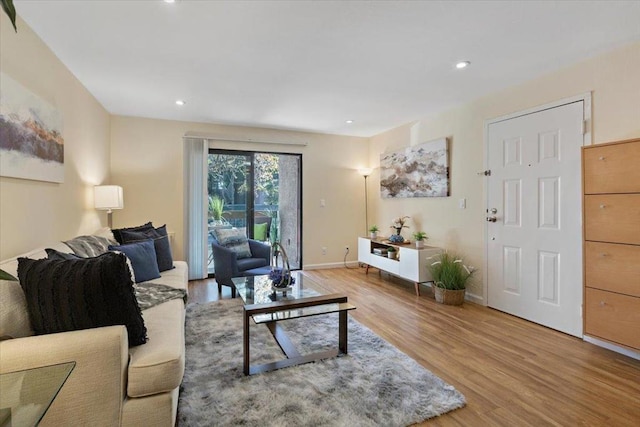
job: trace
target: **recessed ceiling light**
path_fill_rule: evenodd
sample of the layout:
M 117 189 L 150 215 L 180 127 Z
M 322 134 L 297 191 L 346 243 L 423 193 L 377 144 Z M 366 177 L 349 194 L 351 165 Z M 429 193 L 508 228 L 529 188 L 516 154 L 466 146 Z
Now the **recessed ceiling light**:
M 351 124 L 355 121 L 351 120 L 346 120 L 345 123 L 350 124 Z
M 176 105 L 181 106 L 183 106 L 187 103 L 183 100 L 177 100 L 175 101 Z
M 176 0 L 164 0 L 165 3 L 175 3 Z
M 458 69 L 462 69 L 467 67 L 471 64 L 470 63 L 469 61 L 461 61 L 456 64 L 456 68 Z

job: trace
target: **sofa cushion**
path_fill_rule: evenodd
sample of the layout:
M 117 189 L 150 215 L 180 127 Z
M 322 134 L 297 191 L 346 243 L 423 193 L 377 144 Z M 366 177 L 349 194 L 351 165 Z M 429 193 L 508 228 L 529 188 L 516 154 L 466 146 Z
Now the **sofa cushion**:
M 124 231 L 140 231 L 152 229 L 154 228 L 152 224 L 152 222 L 148 222 L 144 224 L 143 225 L 125 228 L 116 229 L 112 229 L 112 233 L 114 236 L 117 242 L 121 244 L 123 243 L 121 232 Z
M 33 329 L 37 335 L 115 325 L 126 325 L 130 345 L 134 346 L 146 343 L 146 330 L 142 316 L 136 300 L 126 257 L 122 254 L 108 252 L 94 258 L 67 260 L 50 259 L 38 260 L 19 258 L 18 276 L 26 298 L 28 311 Z
M 117 243 L 104 237 L 91 235 L 85 236 L 78 236 L 68 241 L 63 242 L 72 249 L 73 253 L 81 257 L 95 257 L 108 251 L 108 246 Z
M 171 248 L 168 235 L 166 229 L 166 225 L 164 225 L 155 229 L 154 228 L 138 231 L 121 230 L 122 243 L 134 243 L 151 239 L 153 240 L 156 253 L 157 264 L 160 272 L 172 269 L 174 268 Z
M 140 397 L 173 390 L 180 385 L 184 373 L 185 353 L 184 331 L 185 317 L 184 302 L 177 298 L 143 311 L 143 315 L 147 328 L 149 340 L 144 346 L 130 348 L 130 359 L 128 373 L 127 393 L 129 397 Z
M 235 252 L 238 259 L 249 258 L 252 256 L 245 230 L 244 228 L 238 228 L 226 229 L 218 228 L 213 231 L 215 238 L 219 245 L 231 250 Z
M 136 283 L 147 281 L 159 278 L 160 274 L 156 258 L 155 248 L 152 239 L 140 242 L 120 245 L 116 246 L 110 245 L 108 248 L 113 251 L 118 251 L 124 253 L 131 262 L 134 272 Z

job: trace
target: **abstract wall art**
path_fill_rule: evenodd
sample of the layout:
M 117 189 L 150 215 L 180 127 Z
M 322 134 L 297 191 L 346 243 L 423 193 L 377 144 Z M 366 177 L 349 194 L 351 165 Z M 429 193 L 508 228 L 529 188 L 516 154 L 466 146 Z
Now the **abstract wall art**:
M 4 73 L 0 73 L 0 176 L 61 183 L 64 179 L 64 141 L 62 135 L 62 118 L 60 114 L 55 108 Z
M 448 142 L 446 138 L 436 140 L 408 147 L 397 151 L 381 154 L 380 163 L 380 186 L 382 198 L 445 197 L 449 196 L 449 161 Z

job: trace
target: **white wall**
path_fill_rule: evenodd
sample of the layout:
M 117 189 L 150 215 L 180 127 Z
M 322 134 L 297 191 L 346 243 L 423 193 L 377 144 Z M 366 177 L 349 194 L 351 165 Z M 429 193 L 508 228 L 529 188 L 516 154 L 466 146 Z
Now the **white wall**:
M 183 136 L 189 132 L 212 135 L 240 136 L 271 141 L 308 141 L 307 147 L 255 143 L 211 142 L 212 148 L 277 152 L 303 153 L 303 264 L 308 267 L 341 262 L 346 244 L 352 248 L 349 260 L 355 260 L 357 255 L 356 247 L 358 235 L 364 234 L 364 180 L 357 172 L 368 156 L 367 139 L 363 138 L 196 123 L 114 116 L 111 122 L 112 161 L 111 166 L 113 183 L 123 186 L 125 198 L 125 210 L 114 212 L 114 227 L 137 225 L 152 220 L 156 225 L 168 224 L 169 231 L 175 232 L 174 249 L 176 259 L 183 258 L 184 221 L 183 214 Z M 320 208 L 320 199 L 325 199 L 326 207 Z M 321 247 L 327 247 L 327 254 L 322 256 Z
M 65 170 L 64 183 L 61 184 L 0 177 L 0 259 L 6 259 L 34 248 L 53 242 L 92 232 L 106 222 L 106 215 L 93 209 L 93 186 L 107 181 L 109 177 L 110 149 L 109 144 L 109 114 L 77 80 L 28 26 L 19 18 L 17 34 L 4 13 L 0 11 L 0 70 L 59 110 L 63 118 L 64 158 Z
M 451 197 L 390 200 L 380 198 L 378 188 L 371 188 L 370 196 L 373 219 L 385 232 L 393 216 L 408 215 L 412 217 L 407 235 L 416 228 L 426 231 L 430 237 L 428 244 L 459 250 L 466 254 L 470 263 L 483 269 L 485 199 L 483 179 L 476 174 L 482 170 L 485 152 L 484 139 L 484 125 L 487 120 L 587 92 L 592 92 L 592 134 L 594 143 L 601 143 L 640 136 L 640 42 L 588 60 L 548 75 L 461 106 L 399 127 L 370 139 L 370 166 L 378 167 L 381 153 L 443 137 L 450 137 L 451 179 Z M 483 295 L 482 270 L 469 292 L 479 296 Z M 460 210 L 457 203 L 460 198 L 467 198 L 467 209 Z M 377 169 L 371 181 L 379 180 Z

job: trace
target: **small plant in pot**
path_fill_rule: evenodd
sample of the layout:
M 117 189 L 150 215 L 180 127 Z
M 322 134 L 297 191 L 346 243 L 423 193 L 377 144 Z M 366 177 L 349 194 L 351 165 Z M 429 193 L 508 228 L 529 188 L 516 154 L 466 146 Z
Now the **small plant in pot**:
M 427 258 L 431 262 L 426 265 L 432 276 L 434 296 L 437 302 L 449 305 L 461 305 L 464 300 L 467 282 L 474 273 L 474 268 L 464 265 L 462 258 L 459 254 L 446 252 Z
M 415 240 L 416 248 L 420 249 L 424 247 L 424 241 L 428 238 L 426 233 L 422 231 L 418 231 L 413 233 L 413 236 Z
M 387 255 L 389 259 L 396 259 L 396 255 L 397 251 L 396 248 L 391 246 L 392 247 L 389 247 L 387 251 Z
M 371 239 L 375 239 L 377 238 L 379 229 L 377 225 L 372 225 L 369 229 Z

